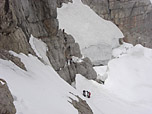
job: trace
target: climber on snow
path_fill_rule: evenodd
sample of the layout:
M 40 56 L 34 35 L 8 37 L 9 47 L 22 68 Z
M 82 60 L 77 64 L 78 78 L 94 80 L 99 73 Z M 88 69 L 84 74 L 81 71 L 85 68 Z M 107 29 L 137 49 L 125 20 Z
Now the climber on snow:
M 89 98 L 91 97 L 91 92 L 84 90 L 83 91 L 83 96 Z
M 86 97 L 86 92 L 87 91 L 83 90 L 83 96 Z
M 90 98 L 91 96 L 91 92 L 87 91 L 87 97 Z

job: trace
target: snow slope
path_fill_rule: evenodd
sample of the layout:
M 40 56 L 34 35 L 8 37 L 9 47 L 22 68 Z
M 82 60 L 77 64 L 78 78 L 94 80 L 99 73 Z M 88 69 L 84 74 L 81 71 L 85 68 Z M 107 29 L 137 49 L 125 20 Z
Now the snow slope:
M 136 46 L 131 48 L 131 49 L 126 50 L 126 54 L 121 57 L 117 59 L 115 59 L 109 62 L 108 64 L 110 72 L 109 73 L 109 77 L 106 83 L 106 87 L 111 90 L 116 94 L 120 93 L 118 94 L 124 99 L 129 100 L 132 102 L 143 103 L 144 105 L 148 105 L 152 106 L 152 72 L 151 68 L 152 64 L 152 49 L 149 49 L 144 47 L 140 45 L 136 45 Z
M 78 100 L 74 95 L 77 95 L 81 98 L 86 99 L 82 96 L 82 92 L 80 92 L 75 89 L 63 80 L 54 70 L 50 65 L 45 63 L 48 59 L 45 52 L 46 52 L 47 48 L 45 43 L 31 36 L 30 41 L 31 46 L 37 55 L 41 58 L 44 63 L 43 63 L 36 57 L 32 55 L 16 54 L 15 52 L 11 51 L 9 52 L 13 55 L 19 57 L 24 64 L 27 70 L 28 71 L 25 71 L 16 66 L 15 64 L 10 61 L 0 59 L 0 78 L 1 78 L 7 81 L 10 90 L 14 98 L 14 103 L 17 110 L 17 114 L 78 114 L 78 110 L 74 108 L 69 101 L 71 102 L 71 98 L 75 100 Z M 94 106 L 92 106 L 93 113 L 94 112 L 98 112 L 95 114 L 100 114 Z M 71 93 L 75 94 L 73 95 L 71 94 Z
M 28 71 L 25 71 L 16 66 L 15 64 L 10 61 L 0 59 L 0 78 L 4 79 L 6 80 L 15 100 L 15 106 L 17 110 L 17 114 L 69 114 L 76 114 L 79 112 L 67 101 L 72 101 L 68 98 L 70 97 L 76 100 L 78 99 L 73 96 L 69 92 L 76 94 L 80 94 L 73 88 L 68 84 L 60 78 L 60 77 L 49 64 L 48 61 L 48 57 L 47 59 L 46 52 L 47 48 L 45 43 L 31 36 L 30 41 L 31 46 L 35 52 L 38 56 L 44 63 L 41 62 L 37 57 L 30 55 L 27 56 L 23 54 L 17 54 L 11 51 L 9 52 L 15 56 L 19 57 L 24 64 L 27 70 Z M 47 63 L 49 65 L 44 65 Z
M 112 47 L 113 48 L 119 45 L 118 40 L 118 39 L 123 37 L 123 35 L 122 33 L 112 22 L 108 21 L 105 20 L 100 17 L 92 10 L 87 6 L 82 3 L 81 0 L 74 0 L 73 3 L 63 4 L 62 8 L 59 8 L 57 9 L 58 15 L 57 17 L 59 21 L 59 28 L 64 29 L 65 29 L 66 32 L 72 35 L 79 44 L 82 52 L 84 56 L 88 56 L 94 63 L 95 64 L 99 64 L 103 61 L 108 60 L 111 58 Z
M 152 72 L 151 68 L 152 64 L 152 49 L 150 49 L 140 46 L 142 45 L 136 45 L 134 48 L 132 45 L 124 43 L 125 44 L 120 47 L 116 49 L 115 49 L 113 53 L 117 58 L 112 60 L 108 63 L 108 71 L 106 67 L 107 66 L 101 67 L 94 67 L 97 72 L 97 73 L 102 75 L 107 71 L 108 75 L 108 79 L 105 81 L 105 85 L 101 85 L 93 81 L 89 81 L 83 77 L 79 75 L 76 78 L 76 87 L 78 91 L 82 91 L 83 89 L 91 91 L 92 95 L 90 100 L 89 98 L 89 102 L 91 102 L 90 106 L 95 105 L 95 106 L 101 113 L 106 114 L 152 114 L 152 82 Z
M 17 109 L 17 114 L 74 114 L 78 114 L 78 111 L 67 101 L 70 101 L 69 96 L 76 100 L 75 96 L 72 95 L 68 92 L 71 92 L 79 96 L 87 102 L 93 111 L 94 114 L 152 114 L 152 78 L 151 76 L 152 72 L 151 68 L 152 64 L 152 49 L 145 48 L 140 45 L 133 46 L 125 43 L 118 48 L 113 50 L 113 55 L 115 58 L 108 63 L 108 66 L 98 67 L 94 67 L 98 74 L 103 75 L 106 73 L 108 74 L 108 78 L 105 82 L 105 86 L 94 81 L 86 79 L 79 74 L 77 75 L 75 89 L 65 82 L 59 76 L 50 65 L 46 65 L 39 60 L 38 58 L 31 55 L 17 54 L 11 51 L 10 53 L 20 58 L 25 65 L 27 71 L 22 70 L 10 61 L 0 59 L 0 77 L 6 80 L 15 100 L 15 105 Z M 38 54 L 44 57 L 44 55 L 40 54 L 41 46 L 45 49 L 43 46 L 38 44 L 43 44 L 42 41 L 37 41 L 32 44 Z M 82 90 L 87 90 L 91 92 L 91 98 L 89 99 L 82 96 Z
M 69 92 L 76 93 L 74 89 L 60 78 L 56 72 L 49 66 L 45 65 L 41 62 L 35 57 L 31 55 L 27 56 L 22 54 L 19 55 L 15 54 L 17 56 L 21 58 L 23 63 L 24 63 L 28 71 L 27 72 L 22 70 L 14 64 L 12 62 L 3 60 L 0 59 L 0 78 L 2 78 L 6 80 L 11 91 L 15 99 L 15 106 L 17 110 L 17 114 L 68 114 L 75 114 L 79 113 L 77 111 L 68 101 L 70 101 L 69 97 L 76 99 L 76 98 L 72 96 Z

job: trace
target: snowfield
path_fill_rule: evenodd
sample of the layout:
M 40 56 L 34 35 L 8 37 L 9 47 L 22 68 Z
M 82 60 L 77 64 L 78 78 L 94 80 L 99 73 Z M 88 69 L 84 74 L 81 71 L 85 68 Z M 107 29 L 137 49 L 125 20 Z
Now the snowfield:
M 95 71 L 102 76 L 106 73 L 108 73 L 108 77 L 104 85 L 99 84 L 94 81 L 89 81 L 80 75 L 79 74 L 76 78 L 76 87 L 78 91 L 82 91 L 83 89 L 91 91 L 92 95 L 90 99 L 88 99 L 91 107 L 94 105 L 98 111 L 99 111 L 104 114 L 152 114 L 152 69 L 151 71 L 152 63 L 152 49 L 150 49 L 140 46 L 142 45 L 137 45 L 134 47 L 130 44 L 128 44 L 124 43 L 123 45 L 118 48 L 114 50 L 113 54 L 118 57 L 112 60 L 108 63 L 108 66 L 95 67 Z
M 111 59 L 111 56 L 112 48 L 116 47 L 119 45 L 118 40 L 119 38 L 123 38 L 123 36 L 122 32 L 118 29 L 116 25 L 109 21 L 107 21 L 98 16 L 95 12 L 86 5 L 85 5 L 80 1 L 82 0 L 74 0 L 73 3 L 63 4 L 63 6 L 62 7 L 57 9 L 58 16 L 57 17 L 59 21 L 59 28 L 64 29 L 67 33 L 72 35 L 79 44 L 82 52 L 84 56 L 86 56 L 90 58 L 94 64 L 103 64 L 108 61 L 107 60 Z
M 69 96 L 75 99 L 77 99 L 68 92 L 76 93 L 74 89 L 60 78 L 58 74 L 55 72 L 53 68 L 47 65 L 45 65 L 41 62 L 35 57 L 31 55 L 27 56 L 22 54 L 18 55 L 15 55 L 21 58 L 27 69 L 27 72 L 17 67 L 16 65 L 9 61 L 1 60 L 0 58 L 0 78 L 4 79 L 6 80 L 11 91 L 15 99 L 15 106 L 17 110 L 17 114 L 68 114 L 76 114 L 79 112 L 67 101 L 70 101 Z
M 0 78 L 4 79 L 6 80 L 15 100 L 14 102 L 17 110 L 17 114 L 65 114 L 78 114 L 78 111 L 67 101 L 72 101 L 68 98 L 70 97 L 76 100 L 78 99 L 68 92 L 71 92 L 79 96 L 87 102 L 91 108 L 94 114 L 152 114 L 152 75 L 151 77 L 152 72 L 151 68 L 152 64 L 152 49 L 145 48 L 140 45 L 133 46 L 129 44 L 125 44 L 123 45 L 113 51 L 113 54 L 116 58 L 110 61 L 107 66 L 95 67 L 95 69 L 100 76 L 104 76 L 104 74 L 108 74 L 107 80 L 105 81 L 105 85 L 99 84 L 92 80 L 88 80 L 79 74 L 76 76 L 75 89 L 65 82 L 59 76 L 50 65 L 47 65 L 41 62 L 38 58 L 31 55 L 17 54 L 11 51 L 10 53 L 20 58 L 26 67 L 27 71 L 22 70 L 10 61 L 0 59 Z M 91 99 L 82 96 L 82 90 L 87 90 L 91 92 Z M 41 49 L 38 45 L 42 40 L 32 45 L 37 45 L 37 48 L 35 48 L 39 54 L 44 57 L 44 56 L 39 53 Z M 46 50 L 47 48 L 42 47 Z

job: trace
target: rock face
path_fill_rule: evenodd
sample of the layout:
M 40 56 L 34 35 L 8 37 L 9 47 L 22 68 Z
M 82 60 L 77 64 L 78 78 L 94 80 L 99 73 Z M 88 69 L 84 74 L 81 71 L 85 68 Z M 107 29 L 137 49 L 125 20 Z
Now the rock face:
M 16 17 L 12 3 L 12 1 L 8 0 L 1 0 L 0 3 L 0 49 L 11 50 L 12 50 L 18 53 L 21 52 L 26 53 L 24 54 L 28 54 L 31 51 L 25 35 L 22 29 L 23 28 L 18 27 L 17 15 Z
M 6 50 L 0 49 L 0 58 L 6 60 L 11 60 L 13 62 L 22 69 L 25 70 L 26 70 L 26 69 L 24 65 L 21 61 L 20 58 L 16 57 L 11 54 Z
M 6 82 L 2 79 L 0 79 L 0 114 L 15 114 L 16 112 L 15 105 L 14 107 L 13 101 L 14 101 L 12 96 L 10 92 Z
M 34 51 L 31 48 L 28 42 L 31 34 L 35 37 L 40 39 L 46 43 L 48 47 L 48 50 L 47 55 L 49 59 L 49 60 L 53 67 L 63 79 L 69 83 L 73 82 L 75 79 L 75 75 L 79 73 L 85 76 L 86 78 L 91 79 L 96 79 L 97 76 L 95 71 L 93 70 L 92 65 L 88 59 L 86 62 L 86 58 L 83 62 L 79 63 L 70 62 L 70 64 L 68 64 L 68 60 L 69 61 L 71 56 L 75 56 L 76 57 L 81 58 L 82 56 L 80 52 L 79 46 L 71 35 L 69 35 L 58 29 L 57 11 L 57 7 L 61 7 L 63 2 L 67 3 L 68 2 L 73 2 L 70 0 L 36 0 L 38 1 L 32 0 L 19 0 L 21 1 L 15 0 L 1 0 L 0 3 L 0 49 L 7 50 L 12 50 L 18 53 L 22 52 L 26 54 L 30 53 L 34 55 L 35 55 Z M 24 69 L 26 68 L 21 64 L 20 65 L 19 60 L 17 65 Z M 4 55 L 4 53 L 0 51 L 1 55 Z M 5 58 L 9 59 L 11 58 L 9 58 L 5 56 Z M 10 59 L 13 60 L 15 59 Z
M 72 56 L 79 58 L 83 57 L 82 56 L 79 47 L 79 45 L 77 44 L 72 36 L 67 34 L 60 30 L 59 29 L 57 36 L 55 36 L 51 38 L 43 38 L 42 40 L 47 44 L 48 48 L 48 50 L 47 55 L 53 67 L 64 80 L 71 84 L 71 82 L 75 81 L 75 78 L 76 74 L 81 74 L 87 78 L 90 79 L 96 79 L 97 75 L 93 68 L 92 67 L 91 60 L 90 62 L 89 58 L 85 58 L 81 61 L 83 62 L 75 62 L 72 60 Z
M 78 110 L 79 114 L 93 114 L 93 113 L 91 109 L 88 104 L 87 104 L 85 100 L 82 100 L 79 96 L 75 96 L 77 97 L 79 101 L 74 100 L 71 98 L 69 98 L 73 101 L 71 102 L 70 103 Z
M 135 44 L 139 43 L 147 47 L 148 47 L 152 48 L 152 44 L 151 46 L 152 40 L 152 5 L 150 2 L 150 0 L 92 0 L 82 0 L 83 3 L 86 4 L 91 8 L 100 16 L 105 19 L 110 20 L 116 24 L 121 30 L 124 34 L 125 38 L 124 39 L 125 41 L 130 43 Z

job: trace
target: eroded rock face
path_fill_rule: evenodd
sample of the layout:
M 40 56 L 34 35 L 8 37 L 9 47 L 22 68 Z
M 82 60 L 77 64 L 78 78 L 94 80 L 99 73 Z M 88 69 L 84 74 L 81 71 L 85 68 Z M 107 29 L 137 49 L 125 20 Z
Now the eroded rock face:
M 19 67 L 24 70 L 26 70 L 25 66 L 24 65 L 21 61 L 20 58 L 16 57 L 11 54 L 6 50 L 2 49 L 0 49 L 0 59 L 8 60 L 12 60 L 11 61 L 15 63 L 13 64 L 15 64 Z
M 0 79 L 0 114 L 15 114 L 16 112 L 15 105 L 14 107 L 13 101 L 14 101 L 10 91 L 9 90 L 8 86 L 7 85 L 6 81 L 5 81 L 2 79 Z
M 27 54 L 31 51 L 30 48 L 30 47 L 26 39 L 25 35 L 22 30 L 22 29 L 17 26 L 18 22 L 15 14 L 13 8 L 12 1 L 10 0 L 1 0 L 0 3 L 0 49 L 12 50 L 18 53 L 21 52 L 22 52 L 26 54 Z
M 22 52 L 26 54 L 30 53 L 34 55 L 35 55 L 34 51 L 31 48 L 28 42 L 31 34 L 35 37 L 40 39 L 46 43 L 48 47 L 48 50 L 47 55 L 49 59 L 49 60 L 53 67 L 59 74 L 63 79 L 69 83 L 73 82 L 76 74 L 80 73 L 89 79 L 95 79 L 96 77 L 96 73 L 93 69 L 91 64 L 86 61 L 81 62 L 83 63 L 75 63 L 71 62 L 68 66 L 68 60 L 69 62 L 71 56 L 74 56 L 80 58 L 82 57 L 79 47 L 78 43 L 75 42 L 74 38 L 70 35 L 69 35 L 58 29 L 57 11 L 57 6 L 60 7 L 62 6 L 62 3 L 73 2 L 70 0 L 36 0 L 38 1 L 32 0 L 1 0 L 0 9 L 0 49 L 7 50 L 12 50 L 18 53 Z M 16 61 L 16 59 L 11 59 L 13 62 L 22 68 L 25 69 L 25 68 L 21 63 L 20 61 Z M 4 57 L 10 60 L 10 58 L 6 57 L 6 56 Z M 4 52 L 2 55 L 4 56 Z M 82 67 L 84 71 L 81 69 Z
M 55 36 L 49 39 L 47 38 L 43 38 L 42 40 L 47 44 L 48 48 L 48 50 L 47 55 L 53 67 L 64 80 L 71 84 L 71 82 L 75 81 L 75 78 L 76 74 L 81 74 L 87 78 L 90 79 L 96 79 L 97 75 L 93 68 L 92 69 L 92 64 L 89 58 L 85 58 L 84 57 L 83 62 L 78 63 L 71 60 L 71 57 L 74 56 L 80 58 L 82 57 L 79 46 L 75 41 L 73 37 L 72 36 L 67 34 L 60 30 L 59 29 L 57 36 Z
M 39 38 L 44 37 L 54 36 L 57 34 L 58 28 L 58 22 L 56 18 L 57 15 L 56 8 L 57 7 L 56 0 L 36 0 L 38 1 L 33 0 L 27 1 L 29 0 L 19 0 L 21 1 L 15 0 L 1 0 L 0 3 L 0 48 L 2 48 L 8 50 L 12 50 L 18 53 L 22 52 L 26 54 L 30 53 L 34 54 L 34 53 L 30 47 L 29 43 L 28 42 L 31 34 L 34 36 Z
M 88 104 L 87 104 L 85 100 L 82 100 L 79 96 L 75 96 L 78 98 L 78 101 L 74 100 L 71 98 L 69 98 L 73 101 L 71 102 L 70 103 L 78 110 L 79 114 L 93 114 L 92 110 L 91 109 Z
M 38 1 L 32 0 L 19 0 L 21 1 L 16 0 L 12 0 L 14 11 L 16 15 L 16 17 L 18 21 L 18 26 L 22 28 L 28 39 L 30 37 L 30 33 L 31 34 L 36 37 L 42 37 L 55 36 L 57 34 L 58 28 L 58 22 L 56 18 L 57 15 L 56 8 L 57 7 L 56 0 L 36 0 Z
M 117 26 L 121 29 L 125 36 L 124 40 L 127 42 L 134 44 L 140 43 L 141 44 L 147 47 L 148 47 L 152 48 L 152 26 L 152 5 L 150 2 L 150 0 L 82 0 L 83 3 L 88 5 L 91 8 L 100 16 L 105 19 L 113 21 Z
M 57 7 L 60 8 L 62 7 L 62 3 L 66 3 L 71 2 L 72 3 L 74 1 L 70 0 L 57 0 Z

